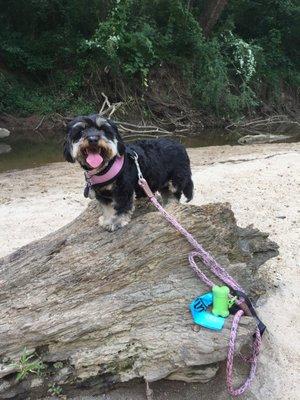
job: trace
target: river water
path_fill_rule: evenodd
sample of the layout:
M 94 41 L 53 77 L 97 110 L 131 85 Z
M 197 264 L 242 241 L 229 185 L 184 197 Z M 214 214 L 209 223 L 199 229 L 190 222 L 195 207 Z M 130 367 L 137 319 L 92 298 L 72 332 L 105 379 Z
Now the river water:
M 13 131 L 9 137 L 0 140 L 0 172 L 11 170 L 32 168 L 54 162 L 63 161 L 62 151 L 64 139 L 63 134 L 56 134 L 43 136 L 37 132 L 22 132 Z M 200 134 L 183 137 L 171 137 L 175 140 L 178 140 L 187 147 L 199 147 L 229 145 L 238 145 L 238 138 L 242 135 L 228 131 L 215 129 L 213 130 L 203 130 Z M 1 145 L 11 146 L 11 151 L 1 154 Z M 299 136 L 295 135 L 291 141 L 295 141 L 299 140 Z M 138 139 L 134 137 L 132 140 Z M 127 139 L 127 142 L 132 141 Z

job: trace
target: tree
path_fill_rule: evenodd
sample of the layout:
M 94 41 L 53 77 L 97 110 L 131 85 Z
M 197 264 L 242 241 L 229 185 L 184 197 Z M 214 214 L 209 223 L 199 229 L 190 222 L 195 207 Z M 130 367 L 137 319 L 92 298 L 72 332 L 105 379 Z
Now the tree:
M 203 11 L 202 15 L 200 18 L 200 23 L 204 32 L 205 36 L 209 36 L 211 32 L 218 20 L 223 10 L 227 4 L 229 0 L 209 0 L 205 2 L 205 7 Z

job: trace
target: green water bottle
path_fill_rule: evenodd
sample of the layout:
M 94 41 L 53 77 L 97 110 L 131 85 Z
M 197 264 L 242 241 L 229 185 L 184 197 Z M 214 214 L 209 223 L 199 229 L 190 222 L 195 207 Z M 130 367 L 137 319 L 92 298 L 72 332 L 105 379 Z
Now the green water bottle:
M 215 285 L 212 289 L 213 297 L 213 305 L 212 312 L 215 316 L 226 317 L 229 315 L 229 295 L 230 291 L 228 287 L 226 286 L 219 286 Z

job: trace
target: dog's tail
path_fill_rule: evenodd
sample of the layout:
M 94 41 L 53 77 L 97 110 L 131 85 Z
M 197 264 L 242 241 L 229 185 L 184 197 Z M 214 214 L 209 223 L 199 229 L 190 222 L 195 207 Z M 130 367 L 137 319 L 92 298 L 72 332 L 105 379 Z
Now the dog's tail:
M 192 180 L 191 177 L 189 177 L 186 183 L 186 184 L 183 189 L 183 193 L 185 196 L 187 200 L 187 202 L 191 201 L 193 197 L 194 189 L 194 185 Z

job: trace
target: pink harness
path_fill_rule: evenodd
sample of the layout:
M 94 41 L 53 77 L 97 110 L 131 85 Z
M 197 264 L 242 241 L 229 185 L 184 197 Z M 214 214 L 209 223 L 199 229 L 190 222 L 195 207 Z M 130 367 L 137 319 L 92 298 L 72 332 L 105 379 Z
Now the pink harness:
M 85 175 L 89 185 L 93 186 L 94 185 L 107 183 L 112 180 L 119 174 L 123 167 L 124 163 L 124 155 L 120 156 L 117 156 L 115 160 L 111 166 L 108 171 L 101 175 L 97 175 L 97 173 L 99 173 L 97 169 L 92 169 L 94 170 L 87 171 Z

